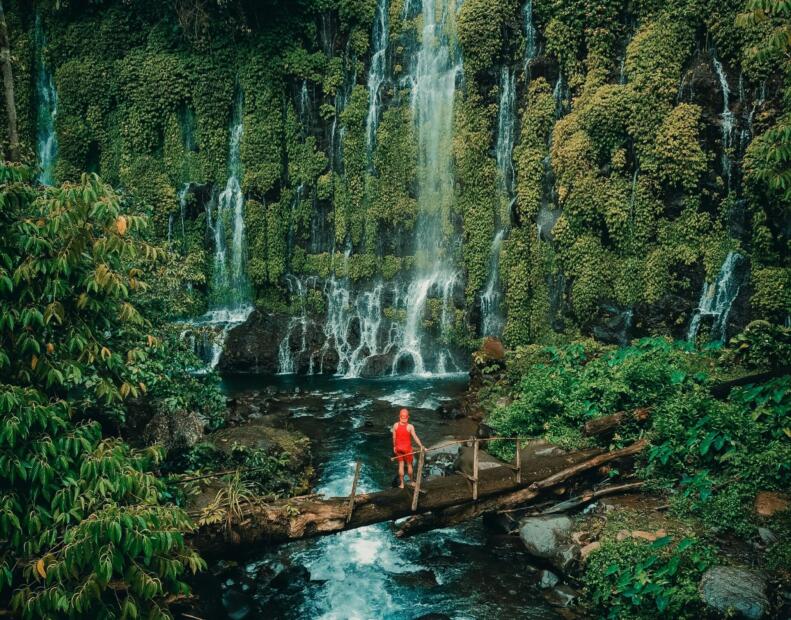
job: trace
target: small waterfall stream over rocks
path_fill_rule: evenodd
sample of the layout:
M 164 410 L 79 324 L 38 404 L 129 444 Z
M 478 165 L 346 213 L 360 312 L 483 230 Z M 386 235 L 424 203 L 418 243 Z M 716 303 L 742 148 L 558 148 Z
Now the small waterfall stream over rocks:
M 713 283 L 704 282 L 702 293 L 688 330 L 687 339 L 693 341 L 697 336 L 703 320 L 707 319 L 711 320 L 710 340 L 715 341 L 724 341 L 727 335 L 726 331 L 730 312 L 734 302 L 740 291 L 744 275 L 742 269 L 744 262 L 744 256 L 732 250 L 727 255 L 719 272 Z
M 728 189 L 731 185 L 732 167 L 731 156 L 729 152 L 732 146 L 732 137 L 734 129 L 734 116 L 730 108 L 730 95 L 731 93 L 726 72 L 715 54 L 712 51 L 712 62 L 719 81 L 722 94 L 723 104 L 723 108 L 720 116 L 720 120 L 722 136 L 722 149 L 721 162 L 723 174 L 726 179 Z

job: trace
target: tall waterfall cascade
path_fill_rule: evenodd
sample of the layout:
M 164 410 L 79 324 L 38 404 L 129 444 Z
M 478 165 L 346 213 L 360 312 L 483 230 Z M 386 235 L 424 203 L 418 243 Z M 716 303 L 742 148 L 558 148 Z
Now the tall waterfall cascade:
M 739 271 L 744 261 L 744 256 L 732 250 L 727 255 L 713 284 L 705 281 L 699 302 L 691 321 L 687 335 L 688 340 L 693 341 L 697 336 L 703 319 L 707 318 L 712 320 L 711 335 L 712 341 L 725 341 L 728 319 L 732 306 L 739 293 L 742 282 Z
M 527 0 L 522 8 L 525 40 L 524 67 L 525 74 L 529 79 L 530 71 L 530 64 L 536 57 L 538 53 L 537 40 L 537 31 L 534 24 L 533 13 L 533 0 Z
M 40 17 L 37 14 L 35 24 L 35 45 L 37 58 L 36 81 L 37 123 L 37 136 L 36 149 L 37 161 L 40 171 L 38 178 L 39 182 L 45 185 L 51 185 L 55 182 L 54 171 L 58 149 L 58 142 L 55 127 L 58 108 L 58 98 L 52 74 L 44 58 L 44 51 L 46 43 Z
M 374 146 L 379 119 L 381 103 L 381 89 L 386 79 L 388 39 L 389 35 L 388 20 L 388 0 L 378 0 L 372 35 L 373 51 L 367 83 L 369 96 L 369 106 L 366 121 L 366 141 L 369 166 Z
M 720 119 L 722 138 L 722 152 L 721 161 L 723 173 L 726 179 L 728 188 L 730 188 L 732 166 L 731 157 L 728 151 L 732 145 L 732 137 L 734 129 L 734 116 L 730 108 L 730 88 L 728 82 L 727 75 L 721 63 L 713 52 L 712 55 L 712 62 L 719 81 L 723 100 L 723 108 L 720 115 Z
M 452 0 L 424 0 L 422 7 L 423 30 L 412 80 L 411 104 L 418 142 L 418 214 L 415 230 L 415 270 L 407 292 L 407 313 L 400 351 L 394 361 L 394 373 L 402 362 L 411 360 L 413 372 L 420 375 L 448 372 L 449 364 L 454 364 L 451 352 L 446 348 L 439 347 L 426 335 L 423 323 L 427 302 L 431 295 L 438 295 L 442 300 L 442 319 L 440 329 L 445 335 L 451 319 L 448 309 L 459 277 L 445 231 L 454 198 L 454 181 L 452 161 L 453 111 L 457 77 L 462 72 L 461 56 L 455 38 L 455 19 L 456 3 Z
M 456 3 L 450 0 L 426 0 L 421 7 L 404 4 L 404 18 L 419 10 L 422 14 L 422 37 L 412 56 L 409 75 L 405 82 L 410 88 L 410 102 L 418 145 L 418 213 L 414 237 L 414 269 L 411 275 L 386 284 L 378 280 L 356 286 L 347 274 L 351 247 L 346 248 L 342 265 L 321 283 L 317 278 L 288 276 L 287 281 L 293 307 L 299 309 L 299 314 L 293 317 L 279 346 L 278 371 L 282 374 L 301 372 L 321 373 L 326 371 L 326 361 L 332 360 L 336 374 L 350 378 L 378 374 L 413 373 L 419 375 L 443 374 L 460 370 L 449 347 L 442 342 L 454 320 L 453 296 L 462 278 L 453 261 L 453 241 L 445 238 L 454 197 L 454 181 L 452 169 L 453 109 L 457 79 L 461 70 L 461 59 L 454 35 Z M 366 120 L 366 144 L 370 166 L 381 112 L 381 90 L 387 78 L 389 0 L 378 0 L 372 34 L 373 48 L 367 83 L 369 99 Z M 313 325 L 306 309 L 308 295 L 318 295 L 324 300 L 323 327 Z M 337 113 L 331 129 L 331 154 L 340 160 L 344 127 L 338 122 Z M 430 299 L 440 303 L 433 333 L 429 334 L 425 325 Z M 309 352 L 318 329 L 323 346 Z M 343 108 L 347 94 L 336 100 L 336 108 Z
M 224 189 L 215 202 L 211 201 L 207 207 L 207 224 L 214 242 L 213 271 L 210 296 L 210 306 L 207 313 L 194 321 L 193 325 L 204 327 L 203 357 L 213 369 L 219 361 L 227 334 L 234 327 L 246 321 L 253 309 L 250 299 L 250 289 L 245 266 L 246 248 L 244 218 L 244 199 L 240 182 L 242 172 L 240 151 L 243 132 L 243 95 L 240 90 L 235 100 L 230 131 L 228 166 L 229 175 Z M 186 191 L 180 199 L 186 201 Z M 186 202 L 181 202 L 182 210 Z
M 510 67 L 504 66 L 501 71 L 500 86 L 500 94 L 497 125 L 496 160 L 498 175 L 498 193 L 506 208 L 499 213 L 497 219 L 497 227 L 490 250 L 489 275 L 486 287 L 480 296 L 482 321 L 481 334 L 485 336 L 500 336 L 504 325 L 504 318 L 500 307 L 502 298 L 502 294 L 499 271 L 500 252 L 503 240 L 507 232 L 514 198 L 514 179 L 513 152 L 515 136 L 515 76 Z
M 245 321 L 251 310 L 249 284 L 247 278 L 244 259 L 246 254 L 244 215 L 244 198 L 240 183 L 242 173 L 240 151 L 243 129 L 242 109 L 243 97 L 240 91 L 235 103 L 230 138 L 228 165 L 229 176 L 225 188 L 219 195 L 216 212 L 213 218 L 213 236 L 215 248 L 213 263 L 212 294 L 211 314 L 219 321 Z

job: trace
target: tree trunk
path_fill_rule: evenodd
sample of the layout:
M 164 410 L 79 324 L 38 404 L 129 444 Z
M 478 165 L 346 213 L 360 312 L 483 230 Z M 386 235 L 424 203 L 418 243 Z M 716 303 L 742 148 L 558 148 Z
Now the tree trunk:
M 7 111 L 8 126 L 9 148 L 8 159 L 13 162 L 19 161 L 19 140 L 17 124 L 12 67 L 8 32 L 2 0 L 0 0 L 0 70 L 2 71 L 4 88 L 5 103 Z

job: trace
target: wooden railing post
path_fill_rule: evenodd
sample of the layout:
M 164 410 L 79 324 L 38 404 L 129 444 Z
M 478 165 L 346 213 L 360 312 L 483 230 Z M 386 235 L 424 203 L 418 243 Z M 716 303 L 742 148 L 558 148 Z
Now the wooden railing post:
M 352 487 L 348 505 L 346 519 L 346 523 L 349 523 L 354 509 L 354 504 L 357 486 L 360 472 L 362 464 L 361 461 L 357 461 L 356 464 Z
M 425 454 L 425 449 L 421 448 L 418 464 L 414 490 L 412 501 L 411 509 L 413 512 L 417 509 L 418 501 L 422 479 L 422 474 L 424 462 Z
M 516 483 L 517 485 L 521 484 L 521 463 L 520 444 L 519 437 L 516 440 L 516 461 L 515 465 L 516 469 L 515 468 L 516 476 Z
M 473 501 L 477 501 L 478 496 L 479 458 L 479 443 L 478 439 L 474 439 L 473 466 Z

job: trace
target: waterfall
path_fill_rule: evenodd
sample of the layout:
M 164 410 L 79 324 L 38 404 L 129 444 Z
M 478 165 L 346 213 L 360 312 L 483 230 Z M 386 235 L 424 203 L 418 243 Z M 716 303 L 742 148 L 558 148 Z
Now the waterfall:
M 240 148 L 243 132 L 243 123 L 242 114 L 243 96 L 240 90 L 235 102 L 230 137 L 228 167 L 229 175 L 225 188 L 219 195 L 216 215 L 214 219 L 214 234 L 215 250 L 213 266 L 212 294 L 213 298 L 212 311 L 219 320 L 244 321 L 252 310 L 249 303 L 249 288 L 245 268 L 244 200 L 240 184 L 241 170 Z M 229 253 L 227 228 L 230 223 L 230 251 Z
M 722 142 L 722 158 L 721 156 L 722 169 L 727 181 L 727 187 L 730 188 L 732 163 L 728 150 L 731 146 L 731 140 L 734 127 L 734 117 L 729 107 L 730 101 L 730 88 L 728 83 L 727 76 L 722 65 L 712 51 L 712 61 L 719 80 L 723 99 L 723 109 L 720 116 L 721 120 Z
M 305 134 L 309 133 L 310 121 L 310 111 L 311 111 L 309 94 L 307 86 L 307 80 L 303 80 L 300 90 L 299 97 L 297 102 L 298 106 L 298 113 L 301 125 Z
M 529 80 L 529 72 L 531 61 L 537 57 L 537 32 L 533 20 L 533 0 L 527 0 L 522 10 L 524 23 L 525 44 L 524 67 L 525 74 Z
M 563 114 L 564 110 L 564 105 L 563 101 L 564 97 L 564 85 L 562 73 L 559 73 L 553 92 L 553 97 L 555 101 L 556 109 L 556 118 L 560 118 Z
M 37 146 L 36 150 L 38 166 L 41 170 L 38 177 L 39 182 L 45 185 L 52 185 L 54 181 L 54 169 L 57 155 L 58 145 L 55 123 L 57 115 L 58 99 L 52 75 L 45 61 L 44 52 L 46 43 L 41 22 L 40 15 L 36 15 L 35 26 L 35 38 L 37 58 L 36 88 L 37 110 Z
M 184 183 L 178 192 L 178 196 L 180 211 L 180 223 L 182 242 L 183 247 L 182 250 L 186 252 L 186 243 L 185 220 L 185 215 L 187 203 L 187 198 L 190 187 L 190 183 Z
M 298 369 L 298 358 L 307 351 L 307 334 L 309 323 L 307 312 L 307 288 L 306 283 L 289 273 L 286 277 L 286 283 L 292 298 L 296 297 L 299 301 L 301 310 L 300 315 L 291 318 L 285 334 L 278 347 L 278 374 L 295 374 Z M 301 348 L 296 352 L 296 356 L 291 352 L 290 342 L 295 329 L 299 329 Z
M 190 323 L 195 326 L 204 326 L 203 344 L 199 352 L 210 368 L 215 368 L 220 359 L 226 338 L 231 329 L 247 320 L 253 308 L 250 302 L 250 291 L 245 268 L 244 199 L 240 185 L 241 169 L 240 149 L 243 130 L 242 106 L 243 97 L 241 90 L 235 100 L 230 133 L 228 166 L 229 176 L 225 187 L 218 197 L 215 211 L 212 215 L 212 201 L 207 206 L 207 225 L 213 236 L 215 247 L 209 312 Z M 183 216 L 189 184 L 185 184 L 179 194 L 182 217 L 182 236 L 183 232 Z
M 372 34 L 373 52 L 368 78 L 369 105 L 366 123 L 366 140 L 369 165 L 374 147 L 379 118 L 379 109 L 381 105 L 381 99 L 380 90 L 385 80 L 386 70 L 388 31 L 388 0 L 378 0 Z
M 505 229 L 499 229 L 493 240 L 490 252 L 489 270 L 490 274 L 486 288 L 480 297 L 481 303 L 482 325 L 481 334 L 485 336 L 499 336 L 502 331 L 504 321 L 500 311 L 500 303 L 502 295 L 500 290 L 499 273 L 499 257 L 505 233 Z
M 498 175 L 498 193 L 507 205 L 506 213 L 499 213 L 497 228 L 491 245 L 489 265 L 489 278 L 485 289 L 480 296 L 481 305 L 482 325 L 481 334 L 485 336 L 500 336 L 504 322 L 500 310 L 501 293 L 499 275 L 499 262 L 501 246 L 510 220 L 510 213 L 514 198 L 514 171 L 512 155 L 514 144 L 515 122 L 515 74 L 509 67 L 505 66 L 501 69 L 500 94 L 498 112 L 496 150 L 495 148 Z
M 455 0 L 429 0 L 422 2 L 422 32 L 412 84 L 411 104 L 418 140 L 418 214 L 415 230 L 415 266 L 406 301 L 407 316 L 400 350 L 393 363 L 393 373 L 398 372 L 401 361 L 410 360 L 415 374 L 426 374 L 434 371 L 441 372 L 447 360 L 453 361 L 450 352 L 439 348 L 430 341 L 424 330 L 424 314 L 430 294 L 442 294 L 443 309 L 449 304 L 458 278 L 444 231 L 449 221 L 449 213 L 454 200 L 454 181 L 452 169 L 452 140 L 453 114 L 456 80 L 461 71 L 461 60 L 455 40 Z M 435 359 L 427 358 L 429 351 Z
M 721 342 L 725 341 L 728 317 L 732 306 L 740 290 L 742 279 L 737 272 L 745 259 L 738 253 L 731 250 L 727 255 L 713 284 L 704 281 L 702 293 L 688 330 L 687 339 L 693 341 L 697 336 L 703 317 L 712 318 L 711 339 Z

